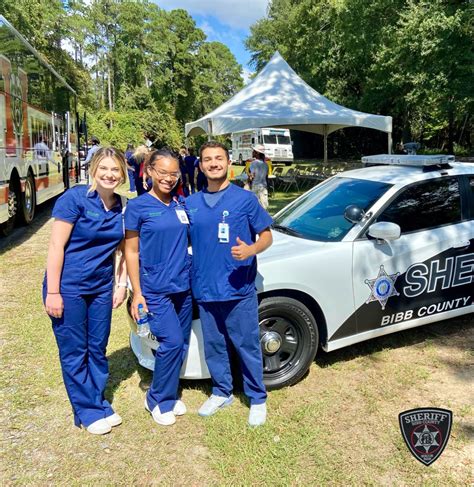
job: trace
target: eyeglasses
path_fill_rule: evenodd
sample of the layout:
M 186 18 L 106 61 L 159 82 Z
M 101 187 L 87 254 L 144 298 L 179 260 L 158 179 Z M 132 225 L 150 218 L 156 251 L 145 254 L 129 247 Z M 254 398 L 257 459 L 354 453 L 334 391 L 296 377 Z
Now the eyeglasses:
M 172 180 L 178 180 L 180 177 L 180 173 L 176 172 L 171 173 L 164 171 L 160 169 L 157 169 L 154 167 L 151 168 L 154 170 L 158 177 L 162 178 L 164 179 L 168 177 Z

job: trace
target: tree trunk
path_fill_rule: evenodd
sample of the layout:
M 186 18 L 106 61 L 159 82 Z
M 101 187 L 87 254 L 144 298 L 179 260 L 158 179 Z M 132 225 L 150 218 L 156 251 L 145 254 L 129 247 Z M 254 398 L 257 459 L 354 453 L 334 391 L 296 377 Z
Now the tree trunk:
M 449 154 L 454 154 L 454 117 L 453 104 L 451 100 L 448 107 L 448 135 L 447 150 Z
M 107 78 L 108 101 L 109 111 L 113 111 L 112 89 L 112 87 L 111 72 L 110 67 L 108 67 Z

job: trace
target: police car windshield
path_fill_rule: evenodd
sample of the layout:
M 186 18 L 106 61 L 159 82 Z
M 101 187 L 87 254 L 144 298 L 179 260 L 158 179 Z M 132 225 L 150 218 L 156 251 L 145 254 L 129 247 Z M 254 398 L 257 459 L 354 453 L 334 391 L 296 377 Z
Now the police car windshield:
M 340 241 L 354 225 L 344 218 L 344 209 L 350 205 L 356 205 L 366 211 L 390 188 L 390 184 L 374 181 L 335 177 L 325 182 L 312 191 L 303 196 L 296 204 L 282 211 L 274 220 L 274 228 L 278 231 L 281 226 L 293 232 L 295 236 L 312 240 L 323 241 Z

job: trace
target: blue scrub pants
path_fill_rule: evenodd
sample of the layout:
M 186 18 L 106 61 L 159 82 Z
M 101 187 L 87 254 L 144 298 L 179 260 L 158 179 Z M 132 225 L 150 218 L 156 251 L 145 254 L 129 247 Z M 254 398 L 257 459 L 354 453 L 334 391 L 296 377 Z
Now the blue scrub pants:
M 256 293 L 246 298 L 222 302 L 199 302 L 199 308 L 204 340 L 204 348 L 207 366 L 210 372 L 213 384 L 212 394 L 227 397 L 232 394 L 233 387 L 231 369 L 229 356 L 228 343 L 232 343 L 239 357 L 243 381 L 244 392 L 249 399 L 251 405 L 265 403 L 267 395 L 263 380 L 263 363 L 260 342 L 258 316 L 258 303 Z
M 130 190 L 131 192 L 135 192 L 136 190 L 135 171 L 132 169 L 127 169 L 130 185 Z
M 188 351 L 192 320 L 192 298 L 190 290 L 184 292 L 166 295 L 152 294 L 145 295 L 148 310 L 152 315 L 149 321 L 151 333 L 160 341 L 155 357 L 155 366 L 151 386 L 147 394 L 147 402 L 151 411 L 158 405 L 161 413 L 172 411 L 178 398 L 179 379 L 181 367 Z
M 50 316 L 59 351 L 59 355 L 64 382 L 74 413 L 74 421 L 76 426 L 88 426 L 98 420 L 115 414 L 110 404 L 104 397 L 104 393 L 109 375 L 106 348 L 109 339 L 112 309 L 112 290 L 98 294 L 82 295 L 62 293 L 64 308 L 63 316 L 58 319 Z

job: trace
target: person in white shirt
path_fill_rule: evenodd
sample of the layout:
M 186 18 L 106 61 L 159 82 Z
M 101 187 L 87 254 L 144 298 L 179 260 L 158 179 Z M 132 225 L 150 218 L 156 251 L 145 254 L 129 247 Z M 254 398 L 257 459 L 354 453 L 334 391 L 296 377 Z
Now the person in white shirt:
M 265 161 L 265 149 L 263 145 L 257 145 L 253 147 L 253 155 L 254 159 L 250 165 L 250 179 L 252 183 L 251 187 L 253 192 L 255 193 L 261 205 L 264 209 L 268 209 L 268 191 L 267 187 L 268 167 L 267 163 Z
M 89 164 L 93 156 L 100 148 L 100 141 L 97 137 L 93 136 L 92 135 L 91 142 L 91 146 L 89 150 L 88 151 L 86 159 L 84 162 L 85 166 Z
M 41 136 L 40 136 L 38 141 L 34 146 L 34 158 L 37 159 L 50 159 L 50 149 L 48 146 L 44 141 L 43 137 Z

